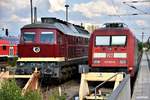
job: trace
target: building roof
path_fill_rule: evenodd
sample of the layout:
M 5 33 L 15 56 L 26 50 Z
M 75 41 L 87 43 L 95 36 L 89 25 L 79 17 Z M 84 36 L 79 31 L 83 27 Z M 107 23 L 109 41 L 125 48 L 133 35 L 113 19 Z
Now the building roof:
M 10 37 L 0 37 L 0 44 L 3 45 L 3 44 L 8 45 L 17 45 L 19 43 L 19 39 L 16 37 L 8 36 Z

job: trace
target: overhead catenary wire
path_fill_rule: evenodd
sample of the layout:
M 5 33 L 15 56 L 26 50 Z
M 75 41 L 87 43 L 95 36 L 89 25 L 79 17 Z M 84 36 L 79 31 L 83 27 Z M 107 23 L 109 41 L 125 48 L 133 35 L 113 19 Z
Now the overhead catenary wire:
M 123 2 L 123 4 L 125 4 L 130 7 L 141 12 L 145 14 L 149 14 L 146 12 L 145 12 L 142 10 L 132 5 L 130 5 L 127 3 Z
M 130 2 L 121 2 L 124 4 L 140 12 L 141 13 L 133 13 L 127 14 L 129 13 L 121 14 L 111 14 L 107 16 L 131 16 L 144 15 L 145 16 L 146 15 L 150 15 L 150 13 L 148 13 L 138 8 L 133 5 L 129 5 L 128 3 Z M 138 1 L 130 1 L 133 2 L 140 2 Z M 142 1 L 145 2 L 150 2 L 150 1 Z
M 125 14 L 111 14 L 107 16 L 135 16 L 142 15 L 147 16 L 148 15 L 149 17 L 150 14 L 149 13 L 145 14 L 141 13 L 134 13 L 128 14 L 129 13 Z
M 143 3 L 150 2 L 150 1 L 146 0 L 142 0 L 144 1 L 127 1 L 122 3 Z
M 133 16 L 142 15 L 146 16 L 144 15 L 150 15 L 150 14 L 148 14 L 148 13 L 141 10 L 134 6 L 131 7 L 133 8 L 140 11 L 142 13 L 138 13 L 124 14 L 117 14 L 118 13 L 118 9 L 116 9 L 115 4 L 113 0 L 111 0 L 111 2 L 116 13 L 116 14 L 112 15 L 108 15 L 111 16 L 119 16 L 119 18 L 123 20 L 124 19 L 120 16 Z M 136 30 L 145 30 L 150 29 L 146 27 L 142 27 L 144 28 L 136 28 Z M 133 29 L 135 29 L 134 27 Z
M 117 14 L 118 12 L 118 11 L 115 6 L 115 4 L 113 0 L 110 0 L 114 9 Z M 122 20 L 124 20 L 123 17 L 122 19 L 120 15 L 116 15 Z

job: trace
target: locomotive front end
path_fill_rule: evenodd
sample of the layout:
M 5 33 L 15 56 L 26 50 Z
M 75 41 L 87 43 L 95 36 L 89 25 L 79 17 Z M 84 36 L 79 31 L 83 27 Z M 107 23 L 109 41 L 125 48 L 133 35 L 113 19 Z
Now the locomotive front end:
M 19 73 L 26 74 L 31 74 L 35 67 L 36 67 L 40 70 L 42 74 L 49 75 L 50 75 L 53 77 L 58 77 L 58 71 L 59 73 L 57 66 L 60 66 L 56 63 L 61 62 L 62 62 L 65 60 L 63 54 L 60 54 L 59 49 L 59 47 L 56 42 L 56 30 L 52 29 L 33 28 L 27 29 L 29 28 L 23 28 L 21 32 L 22 32 L 20 40 L 20 44 L 18 46 L 18 54 L 19 58 L 17 62 L 17 64 L 20 69 L 18 69 Z
M 130 73 L 133 77 L 137 69 L 137 61 L 138 56 L 137 51 L 138 53 L 136 39 L 130 30 L 122 25 L 122 23 L 108 23 L 110 24 L 106 24 L 106 27 L 95 30 L 92 35 L 90 39 L 89 60 L 89 64 L 93 71 L 116 72 L 123 72 Z

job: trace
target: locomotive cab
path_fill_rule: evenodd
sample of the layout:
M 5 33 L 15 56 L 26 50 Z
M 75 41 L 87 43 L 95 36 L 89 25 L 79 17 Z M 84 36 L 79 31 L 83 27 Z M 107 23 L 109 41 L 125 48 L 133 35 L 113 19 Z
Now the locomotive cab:
M 19 49 L 17 50 L 21 50 L 19 52 L 19 56 L 22 57 L 39 57 L 37 58 L 42 57 L 54 57 L 65 56 L 61 54 L 60 56 L 59 52 L 58 48 L 59 49 L 57 44 L 59 44 L 57 40 L 57 30 L 49 29 L 22 29 L 22 33 L 19 46 L 18 44 Z M 24 50 L 20 49 L 23 48 Z M 29 53 L 26 53 L 27 52 Z
M 36 34 L 36 29 L 31 32 L 27 30 L 27 33 L 26 31 L 24 32 L 23 33 L 21 38 L 21 42 L 24 43 L 31 43 L 36 42 L 45 44 L 44 43 L 50 44 L 54 44 L 55 43 L 54 36 L 54 32 L 52 31 L 48 31 L 46 32 L 44 31 L 39 34 L 39 39 L 40 37 L 39 41 L 40 42 L 36 41 L 36 37 L 35 32 Z
M 107 22 L 106 27 L 98 29 L 93 32 L 91 37 L 90 40 L 89 60 L 89 64 L 93 71 L 115 72 L 119 72 L 134 73 L 136 69 L 135 67 L 136 65 L 136 60 L 137 60 L 134 54 L 136 54 L 136 40 L 132 33 L 128 28 L 124 27 L 124 24 L 122 23 L 108 23 Z
M 108 63 L 108 66 L 110 62 L 112 66 L 115 66 L 116 63 L 119 63 L 116 65 L 120 64 L 119 65 L 127 64 L 126 57 L 127 59 L 127 54 L 125 53 L 126 51 L 126 40 L 127 36 L 125 36 L 121 35 L 123 36 L 116 35 L 118 36 L 112 35 L 114 36 L 107 35 L 109 36 L 104 36 L 96 35 L 95 38 L 94 52 L 93 57 L 93 64 L 95 64 L 95 65 L 99 63 L 106 63 L 106 67 Z M 116 58 L 120 58 L 122 59 L 118 62 L 114 61 L 119 59 Z M 99 61 L 95 60 L 98 59 L 99 59 Z M 106 61 L 102 61 L 103 60 L 105 59 L 105 60 Z M 109 59 L 109 61 L 106 60 L 107 59 Z M 112 58 L 112 62 L 111 60 Z M 100 60 L 101 59 L 101 62 Z
M 100 66 L 109 67 L 116 67 L 117 65 L 118 69 L 120 67 L 126 67 L 127 65 L 127 52 L 126 54 L 127 49 L 126 42 L 127 44 L 126 40 L 127 42 L 127 36 L 123 35 L 109 35 L 105 36 L 101 35 L 96 35 L 95 37 L 95 41 L 94 45 L 93 54 L 92 66 L 98 67 L 100 64 Z
M 20 44 L 18 46 L 18 54 L 20 58 L 19 58 L 17 62 L 18 66 L 19 67 L 24 69 L 26 70 L 30 69 L 28 68 L 29 66 L 32 70 L 26 71 L 26 73 L 32 73 L 33 70 L 34 70 L 35 66 L 45 74 L 49 74 L 50 75 L 52 74 L 58 76 L 58 74 L 56 73 L 51 72 L 51 70 L 54 68 L 51 66 L 55 66 L 56 68 L 55 70 L 57 70 L 57 68 L 56 66 L 60 66 L 56 64 L 59 62 L 64 62 L 65 60 L 64 56 L 65 56 L 64 52 L 62 52 L 60 48 L 63 48 L 63 46 L 59 44 L 65 44 L 62 42 L 64 42 L 63 39 L 60 40 L 61 36 L 60 32 L 54 29 L 36 28 L 29 29 L 27 28 L 23 28 L 20 40 Z M 57 72 L 59 71 L 55 71 Z M 61 43 L 60 42 L 61 40 Z M 24 72 L 23 73 L 24 75 Z

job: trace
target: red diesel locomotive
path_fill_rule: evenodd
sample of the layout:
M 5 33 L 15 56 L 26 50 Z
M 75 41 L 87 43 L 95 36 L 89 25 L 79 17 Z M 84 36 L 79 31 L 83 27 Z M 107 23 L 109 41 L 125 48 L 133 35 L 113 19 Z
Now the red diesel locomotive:
M 104 28 L 102 28 L 95 30 L 92 34 L 90 38 L 89 47 L 89 58 L 88 63 L 91 68 L 91 70 L 96 71 L 100 71 L 107 72 L 105 71 L 116 72 L 125 72 L 131 74 L 131 76 L 134 76 L 138 69 L 138 64 L 140 60 L 141 54 L 141 53 L 138 48 L 138 41 L 131 31 L 122 23 L 106 23 Z
M 75 72 L 77 72 L 77 65 L 79 64 L 86 63 L 88 60 L 88 45 L 89 35 L 88 31 L 84 30 L 84 28 L 80 26 L 69 23 L 55 18 L 48 18 L 44 17 L 46 18 L 41 18 L 41 22 L 32 24 L 26 25 L 21 29 L 21 35 L 20 42 L 18 46 L 18 58 L 19 56 L 17 63 L 18 68 L 16 72 L 20 74 L 26 74 L 31 73 L 34 69 L 36 67 L 41 71 L 42 75 L 46 76 L 50 76 L 51 78 L 64 79 L 69 77 Z

